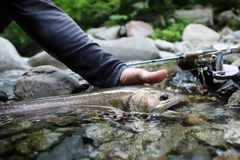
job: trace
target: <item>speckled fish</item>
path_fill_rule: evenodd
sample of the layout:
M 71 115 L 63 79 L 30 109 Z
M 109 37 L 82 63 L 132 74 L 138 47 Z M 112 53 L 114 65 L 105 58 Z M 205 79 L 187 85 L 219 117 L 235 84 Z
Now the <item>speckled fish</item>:
M 79 106 L 85 107 L 87 109 L 93 109 L 106 110 L 115 108 L 119 110 L 130 112 L 131 111 L 149 113 L 158 113 L 160 114 L 164 112 L 168 109 L 182 106 L 186 105 L 190 102 L 187 97 L 183 95 L 165 90 L 153 87 L 135 86 L 127 86 L 125 87 L 117 87 L 105 89 L 102 89 L 95 91 L 78 94 L 59 96 L 43 98 L 36 99 L 32 100 L 16 102 L 9 102 L 0 104 L 0 116 L 5 115 L 20 114 L 25 112 L 29 112 L 28 113 L 46 109 L 52 111 L 63 108 L 69 108 Z M 175 114 L 175 111 L 170 113 Z M 95 107 L 99 105 L 99 108 Z M 104 105 L 106 107 L 100 107 Z

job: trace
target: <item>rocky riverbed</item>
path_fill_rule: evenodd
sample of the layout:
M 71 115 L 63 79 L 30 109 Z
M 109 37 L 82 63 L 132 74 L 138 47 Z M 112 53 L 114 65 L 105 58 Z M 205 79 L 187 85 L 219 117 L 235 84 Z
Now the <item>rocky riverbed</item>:
M 130 114 L 126 116 L 118 115 L 114 113 L 97 110 L 82 110 L 58 113 L 48 113 L 44 112 L 33 115 L 28 115 L 2 116 L 0 120 L 1 124 L 0 133 L 0 154 L 3 159 L 15 158 L 20 159 L 168 159 L 172 160 L 179 159 L 201 159 L 208 160 L 229 157 L 235 158 L 240 156 L 239 148 L 240 144 L 239 139 L 239 113 L 238 109 L 232 109 L 228 106 L 228 102 L 210 94 L 204 94 L 202 91 L 202 85 L 197 81 L 189 83 L 185 87 L 170 84 L 165 82 L 171 82 L 180 71 L 175 61 L 171 61 L 166 63 L 138 66 L 152 70 L 160 67 L 165 69 L 172 68 L 168 73 L 174 77 L 169 76 L 164 82 L 154 85 L 158 87 L 185 93 L 191 101 L 189 105 L 180 109 L 192 111 L 188 117 L 180 118 L 164 118 L 153 114 L 149 115 Z

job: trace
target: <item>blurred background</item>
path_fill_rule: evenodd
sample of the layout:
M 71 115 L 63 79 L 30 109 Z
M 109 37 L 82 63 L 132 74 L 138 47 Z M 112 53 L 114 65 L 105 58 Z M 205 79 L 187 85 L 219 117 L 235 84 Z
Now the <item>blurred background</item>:
M 59 6 L 63 10 L 85 31 L 91 28 L 95 28 L 103 26 L 109 27 L 115 25 L 123 25 L 132 20 L 140 20 L 152 25 L 154 29 L 154 34 L 148 37 L 155 39 L 159 38 L 165 40 L 173 42 L 176 41 L 181 41 L 181 35 L 185 26 L 190 23 L 194 23 L 194 19 L 188 17 L 184 17 L 176 19 L 174 16 L 175 10 L 183 10 L 181 11 L 202 7 L 211 8 L 214 16 L 213 18 L 214 22 L 203 24 L 219 32 L 223 27 L 227 26 L 233 30 L 239 30 L 240 24 L 236 19 L 232 19 L 232 21 L 220 22 L 217 17 L 221 12 L 228 11 L 232 11 L 239 19 L 240 15 L 240 0 L 200 0 L 142 0 L 135 1 L 137 0 L 52 0 L 52 2 Z M 17 49 L 20 55 L 26 57 L 30 57 L 32 56 L 41 50 L 18 26 L 14 21 L 10 25 L 0 36 L 4 37 L 11 41 Z

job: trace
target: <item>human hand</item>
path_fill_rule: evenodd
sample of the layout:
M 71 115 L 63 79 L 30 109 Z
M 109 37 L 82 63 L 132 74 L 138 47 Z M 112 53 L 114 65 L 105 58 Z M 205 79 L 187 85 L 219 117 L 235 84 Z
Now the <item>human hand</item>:
M 148 85 L 151 83 L 156 83 L 160 82 L 164 79 L 165 79 L 167 75 L 167 71 L 165 70 L 161 70 L 153 72 L 150 72 L 144 69 L 138 68 L 126 68 L 122 73 L 119 79 L 118 86 L 131 85 Z

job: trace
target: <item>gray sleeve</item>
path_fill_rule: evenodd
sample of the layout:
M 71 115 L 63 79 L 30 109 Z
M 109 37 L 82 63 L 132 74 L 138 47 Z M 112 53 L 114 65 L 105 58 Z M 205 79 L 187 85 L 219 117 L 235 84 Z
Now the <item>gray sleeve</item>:
M 49 0 L 7 0 L 1 2 L 11 15 L 12 17 L 23 30 L 38 44 L 47 52 L 57 58 L 64 63 L 71 69 L 75 72 L 79 74 L 90 83 L 96 86 L 103 87 L 111 87 L 116 85 L 123 70 L 127 68 L 126 64 L 116 58 L 110 54 L 105 52 L 100 48 L 98 44 L 92 42 L 80 27 L 64 12 L 56 6 Z

